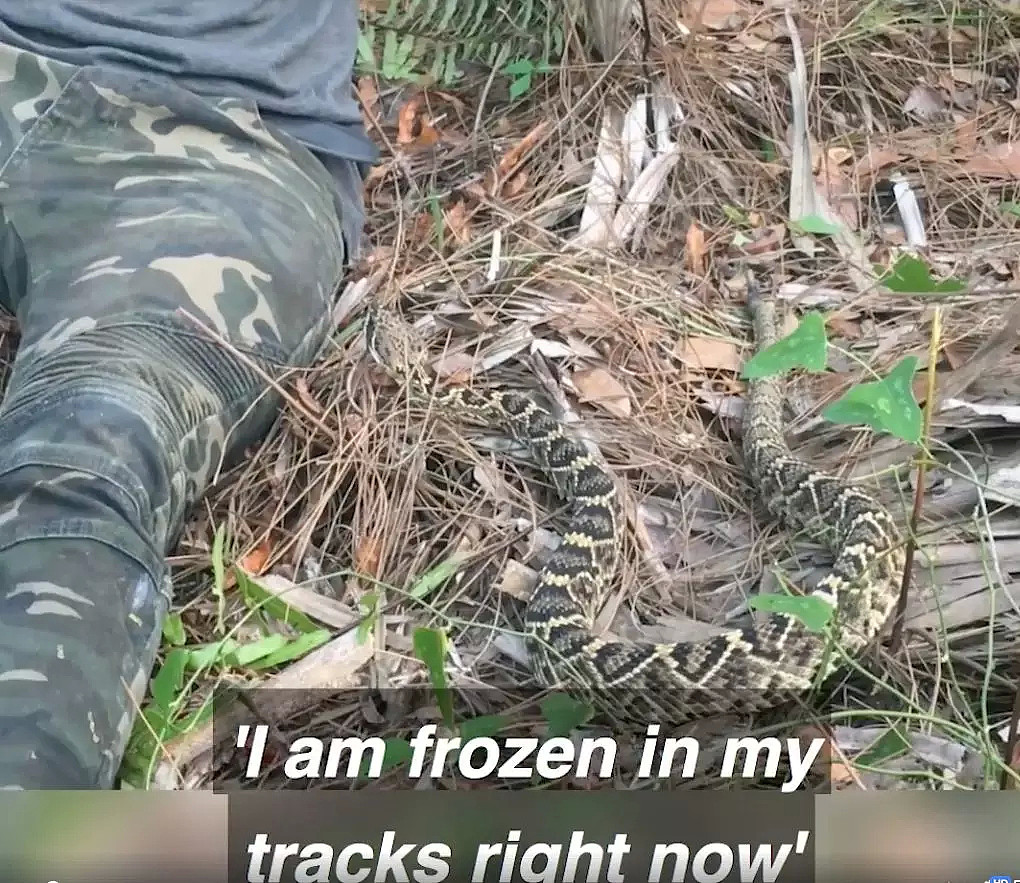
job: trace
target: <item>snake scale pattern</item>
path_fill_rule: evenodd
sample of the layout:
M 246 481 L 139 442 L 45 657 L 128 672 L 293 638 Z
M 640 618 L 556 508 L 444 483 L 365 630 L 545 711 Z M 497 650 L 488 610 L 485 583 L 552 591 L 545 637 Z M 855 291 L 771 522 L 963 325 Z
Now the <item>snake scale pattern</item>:
M 610 641 L 593 633 L 595 618 L 606 597 L 619 558 L 621 513 L 613 479 L 580 441 L 529 397 L 510 391 L 478 391 L 463 387 L 440 389 L 421 363 L 427 348 L 410 327 L 374 306 L 366 319 L 366 350 L 393 376 L 448 416 L 501 429 L 526 446 L 568 506 L 568 527 L 556 552 L 542 571 L 524 614 L 532 669 L 538 681 L 613 708 L 620 719 L 656 715 L 676 723 L 712 714 L 764 710 L 800 695 L 842 662 L 824 634 L 811 631 L 794 616 L 774 612 L 755 625 L 727 630 L 703 640 L 665 644 Z M 863 491 L 794 457 L 784 439 L 782 416 L 784 400 L 780 378 L 750 380 L 742 433 L 746 474 L 763 508 L 787 530 L 802 533 L 826 547 L 834 557 L 832 567 L 811 592 L 834 606 L 830 632 L 844 653 L 856 654 L 877 636 L 895 604 L 904 557 L 896 524 L 889 512 Z M 779 338 L 775 300 L 750 284 L 748 302 L 758 351 Z

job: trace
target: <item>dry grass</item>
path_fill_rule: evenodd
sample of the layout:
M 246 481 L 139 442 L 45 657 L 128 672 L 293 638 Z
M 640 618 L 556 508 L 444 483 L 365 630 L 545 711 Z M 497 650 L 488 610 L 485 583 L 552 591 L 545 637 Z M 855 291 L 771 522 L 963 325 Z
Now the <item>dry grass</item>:
M 605 623 L 621 636 L 672 639 L 692 634 L 687 616 L 722 625 L 746 616 L 745 600 L 770 565 L 808 583 L 824 559 L 755 517 L 739 461 L 740 365 L 750 339 L 739 293 L 726 285 L 737 229 L 758 243 L 782 290 L 827 308 L 834 351 L 831 373 L 794 384 L 791 440 L 798 453 L 867 480 L 906 521 L 912 494 L 906 468 L 911 448 L 854 428 L 824 424 L 816 415 L 845 389 L 913 353 L 926 360 L 932 306 L 924 300 L 853 288 L 845 260 L 830 248 L 809 259 L 769 233 L 788 218 L 791 47 L 781 12 L 748 2 L 729 30 L 700 27 L 689 3 L 649 2 L 656 39 L 646 67 L 674 93 L 688 120 L 674 132 L 682 153 L 636 244 L 597 253 L 563 247 L 577 226 L 605 109 L 628 107 L 647 73 L 636 61 L 598 68 L 571 60 L 512 107 L 480 88 L 420 93 L 414 129 L 407 129 L 407 90 L 368 91 L 370 127 L 387 152 L 365 188 L 372 248 L 354 275 L 430 332 L 438 367 L 453 381 L 526 388 L 563 407 L 607 459 L 626 492 L 629 515 L 625 561 Z M 214 639 L 209 552 L 216 526 L 227 524 L 233 561 L 259 548 L 270 552 L 260 569 L 330 594 L 354 621 L 366 594 L 379 594 L 384 614 L 367 637 L 376 651 L 352 686 L 390 688 L 426 685 L 427 673 L 411 652 L 410 631 L 419 624 L 450 629 L 452 685 L 477 690 L 524 678 L 505 634 L 516 629 L 529 575 L 555 540 L 556 504 L 539 475 L 495 433 L 459 426 L 410 404 L 399 389 L 363 361 L 355 301 L 322 363 L 293 380 L 281 426 L 261 449 L 221 481 L 191 522 L 174 562 L 182 615 L 195 641 Z M 919 21 L 935 3 L 813 3 L 797 20 L 810 74 L 810 130 L 822 189 L 861 233 L 872 261 L 883 263 L 901 240 L 888 199 L 888 175 L 895 170 L 922 194 L 931 260 L 973 283 L 969 292 L 945 302 L 940 378 L 976 358 L 1004 320 L 1020 278 L 1017 220 L 999 207 L 1014 198 L 1020 158 L 1011 158 L 1013 178 L 989 170 L 989 158 L 1016 139 L 1020 21 L 988 7 L 951 26 L 948 12 Z M 1001 750 L 990 725 L 1006 723 L 1016 671 L 1018 607 L 1004 590 L 1020 573 L 1020 518 L 981 491 L 990 474 L 1015 454 L 1017 432 L 1007 418 L 955 408 L 936 414 L 930 448 L 941 463 L 925 501 L 905 646 L 861 661 L 862 669 L 820 697 L 836 722 L 899 722 L 905 733 L 937 735 L 978 754 Z M 959 398 L 995 407 L 1020 393 L 1020 356 L 1010 347 Z M 365 729 L 365 707 L 348 695 L 296 716 L 295 722 L 332 733 Z M 423 574 L 455 554 L 464 560 L 456 578 L 417 600 L 406 596 Z M 920 83 L 943 102 L 925 118 L 904 111 Z M 501 180 L 496 170 L 530 132 L 539 140 Z M 692 223 L 705 234 L 704 267 L 686 244 Z M 594 386 L 615 394 L 602 404 L 580 401 Z M 495 247 L 500 261 L 495 281 L 487 275 Z M 787 722 L 812 716 L 786 710 Z

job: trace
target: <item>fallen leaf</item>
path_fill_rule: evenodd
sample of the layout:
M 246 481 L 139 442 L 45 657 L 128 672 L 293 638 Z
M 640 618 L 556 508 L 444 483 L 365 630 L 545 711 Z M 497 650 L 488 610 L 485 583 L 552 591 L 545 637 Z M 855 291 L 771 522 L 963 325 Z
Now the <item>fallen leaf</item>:
M 625 418 L 631 415 L 631 401 L 627 391 L 609 372 L 602 368 L 594 368 L 575 372 L 572 378 L 581 400 L 595 404 L 617 417 Z
M 688 9 L 688 18 L 694 24 L 700 24 L 709 29 L 716 30 L 735 28 L 741 23 L 741 15 L 744 11 L 743 5 L 736 0 L 690 0 L 687 5 Z
M 398 113 L 398 120 L 397 143 L 402 145 L 412 143 L 414 139 L 414 129 L 417 118 L 420 99 L 412 99 L 404 104 L 400 109 Z
M 904 113 L 913 115 L 922 120 L 931 120 L 941 115 L 945 108 L 945 99 L 940 91 L 923 83 L 917 83 L 911 90 L 903 106 Z
M 686 238 L 686 256 L 689 269 L 696 275 L 705 275 L 706 244 L 704 232 L 696 222 L 692 221 L 687 229 Z
M 968 118 L 957 123 L 954 129 L 954 137 L 955 139 L 954 150 L 958 155 L 965 156 L 969 156 L 973 154 L 977 147 L 977 121 L 972 118 Z
M 945 344 L 942 349 L 943 354 L 945 355 L 951 369 L 956 370 L 966 363 L 967 357 L 956 344 Z
M 509 174 L 540 141 L 551 126 L 551 121 L 543 120 L 531 130 L 500 159 L 497 169 L 498 176 L 502 178 Z
M 739 246 L 740 250 L 750 255 L 760 255 L 775 251 L 781 248 L 788 231 L 785 224 L 778 224 L 756 228 L 752 230 L 749 237 L 745 237 L 745 241 Z
M 265 567 L 270 557 L 271 551 L 268 541 L 264 541 L 238 561 L 238 566 L 247 573 L 252 576 L 257 576 L 261 574 Z
M 362 76 L 358 79 L 356 90 L 365 123 L 370 124 L 377 116 L 377 111 L 379 96 L 374 77 L 368 76 Z
M 401 107 L 398 116 L 397 143 L 406 149 L 410 150 L 423 149 L 435 145 L 439 139 L 439 132 L 421 111 L 423 100 L 420 96 L 410 100 Z
M 456 352 L 446 354 L 433 362 L 432 367 L 437 375 L 452 383 L 459 384 L 464 384 L 469 382 L 473 376 L 476 363 L 475 357 L 465 352 Z
M 382 543 L 380 537 L 369 535 L 362 538 L 355 550 L 354 559 L 354 570 L 358 573 L 374 578 L 378 577 L 381 557 Z
M 527 173 L 522 171 L 514 175 L 507 181 L 506 181 L 501 189 L 501 196 L 505 198 L 511 198 L 517 196 L 525 189 L 528 179 Z
M 829 163 L 833 165 L 841 165 L 847 162 L 853 158 L 853 151 L 846 147 L 837 146 L 829 148 L 826 152 L 826 156 Z
M 961 170 L 966 174 L 991 178 L 1013 178 L 1020 177 L 1020 144 L 1014 143 L 1007 143 L 997 145 L 973 157 L 961 166 Z
M 738 372 L 742 366 L 743 360 L 737 346 L 731 342 L 714 338 L 699 336 L 689 336 L 682 342 L 677 355 L 680 360 L 692 367 L 710 370 L 724 370 Z
M 852 230 L 857 230 L 859 226 L 859 215 L 858 211 L 859 201 L 856 188 L 838 165 L 831 163 L 826 160 L 820 164 L 820 168 L 815 175 L 815 182 L 819 189 L 825 196 L 829 204 L 834 207 L 840 219 Z
M 445 223 L 456 241 L 463 245 L 471 241 L 471 229 L 467 206 L 463 199 L 459 199 L 448 209 L 444 211 Z
M 848 340 L 858 340 L 861 336 L 861 331 L 859 323 L 844 318 L 837 315 L 834 315 L 827 318 L 827 326 L 839 336 Z
M 414 218 L 409 231 L 409 235 L 411 239 L 415 244 L 426 243 L 431 241 L 436 232 L 436 225 L 434 216 L 429 212 L 421 212 Z
M 876 147 L 871 150 L 855 163 L 851 176 L 854 178 L 858 177 L 867 178 L 875 175 L 883 169 L 898 162 L 901 158 L 901 154 L 897 151 L 890 148 L 882 148 Z
M 500 578 L 496 584 L 497 590 L 525 602 L 529 600 L 537 580 L 538 573 L 512 558 L 507 561 Z

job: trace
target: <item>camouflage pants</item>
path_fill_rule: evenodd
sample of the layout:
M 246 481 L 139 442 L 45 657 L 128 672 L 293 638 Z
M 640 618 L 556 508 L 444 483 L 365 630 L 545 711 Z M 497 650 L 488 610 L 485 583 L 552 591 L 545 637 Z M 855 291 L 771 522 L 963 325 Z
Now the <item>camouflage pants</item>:
M 0 45 L 0 299 L 19 319 L 22 341 L 0 416 L 0 788 L 107 788 L 113 783 L 135 712 L 144 695 L 172 591 L 164 560 L 188 512 L 218 466 L 267 432 L 278 405 L 267 379 L 314 359 L 328 330 L 329 308 L 345 264 L 343 204 L 328 172 L 304 147 L 262 123 L 251 101 L 205 100 L 159 80 L 67 65 Z

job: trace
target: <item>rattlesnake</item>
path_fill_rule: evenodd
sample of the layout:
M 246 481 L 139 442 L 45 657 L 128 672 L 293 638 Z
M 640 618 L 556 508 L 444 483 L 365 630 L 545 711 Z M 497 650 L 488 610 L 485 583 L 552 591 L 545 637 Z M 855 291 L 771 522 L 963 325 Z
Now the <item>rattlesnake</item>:
M 482 424 L 497 425 L 526 446 L 569 506 L 569 522 L 559 547 L 540 574 L 524 614 L 533 673 L 541 683 L 587 697 L 607 698 L 618 711 L 626 705 L 677 723 L 706 714 L 766 709 L 804 691 L 841 661 L 825 634 L 810 630 L 796 617 L 773 612 L 760 624 L 726 630 L 707 639 L 673 644 L 633 643 L 605 639 L 593 633 L 595 617 L 603 603 L 619 557 L 621 515 L 614 482 L 602 464 L 555 419 L 527 396 L 507 391 L 480 391 L 464 387 L 439 389 L 422 362 L 428 349 L 412 330 L 388 312 L 371 307 L 366 322 L 366 347 L 377 362 L 443 413 Z M 826 546 L 834 556 L 833 566 L 811 593 L 833 604 L 830 633 L 846 653 L 856 653 L 877 636 L 895 603 L 904 557 L 896 524 L 889 512 L 865 492 L 794 457 L 784 440 L 782 425 L 783 390 L 779 378 L 750 380 L 743 424 L 743 449 L 746 473 L 764 509 L 790 531 L 800 531 Z M 751 283 L 748 301 L 758 350 L 768 346 L 778 338 L 775 302 Z

